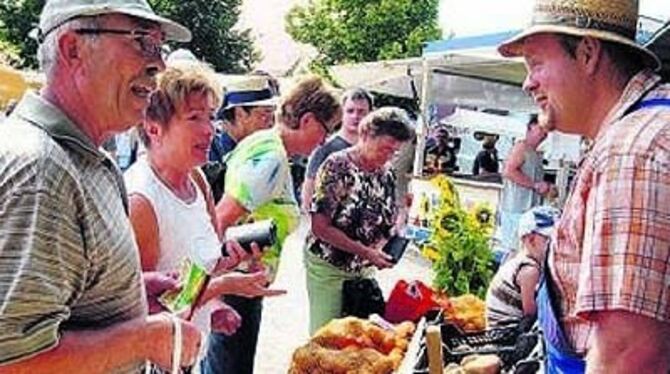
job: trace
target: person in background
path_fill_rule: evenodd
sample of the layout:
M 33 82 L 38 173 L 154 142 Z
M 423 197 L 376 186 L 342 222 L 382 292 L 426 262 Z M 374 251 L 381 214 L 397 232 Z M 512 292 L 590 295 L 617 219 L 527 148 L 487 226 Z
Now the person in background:
M 538 317 L 547 345 L 547 373 L 670 373 L 670 199 L 670 86 L 655 73 L 660 67 L 659 57 L 635 42 L 638 20 L 638 0 L 585 1 L 537 0 L 532 25 L 498 47 L 503 56 L 523 57 L 528 72 L 522 88 L 533 97 L 540 110 L 543 126 L 550 130 L 585 136 L 594 143 L 581 162 L 551 245 L 545 279 L 538 292 Z
M 431 130 L 431 133 L 426 142 L 424 161 L 424 172 L 430 175 L 439 174 L 450 174 L 458 170 L 456 154 L 453 142 L 446 127 L 439 126 Z
M 269 77 L 258 75 L 250 75 L 243 78 L 239 81 L 233 82 L 225 87 L 222 107 L 216 112 L 216 120 L 220 122 L 221 129 L 216 134 L 213 140 L 209 155 L 209 161 L 221 161 L 225 155 L 232 151 L 239 142 L 256 131 L 272 127 L 274 120 L 274 111 L 277 99 Z
M 47 81 L 40 93 L 27 92 L 0 131 L 0 247 L 0 373 L 140 373 L 148 360 L 165 369 L 194 364 L 199 349 L 200 333 L 195 325 L 164 314 L 148 315 L 142 275 L 131 226 L 127 218 L 127 197 L 121 175 L 114 162 L 99 148 L 107 139 L 141 122 L 158 73 L 164 69 L 160 48 L 168 40 L 187 42 L 191 35 L 187 28 L 155 14 L 144 0 L 47 0 L 39 17 L 38 36 L 38 59 Z M 160 293 L 160 286 L 150 273 L 144 280 L 148 289 Z M 173 361 L 174 351 L 181 348 L 181 354 Z
M 110 159 L 114 160 L 116 163 L 117 157 L 117 145 L 116 141 L 115 136 L 112 136 L 104 142 L 101 146 L 102 149 L 107 152 L 108 155 Z
M 499 215 L 499 224 L 497 228 L 496 237 L 500 238 L 500 247 L 496 249 L 496 256 L 501 264 L 506 257 L 514 253 L 519 247 L 517 232 L 519 218 L 526 211 L 541 204 L 543 196 L 550 192 L 551 185 L 544 181 L 544 172 L 541 153 L 537 149 L 547 136 L 547 131 L 538 124 L 537 116 L 533 115 L 529 120 L 525 138 L 514 145 L 503 167 L 503 189 L 498 209 Z
M 471 173 L 476 176 L 480 175 L 484 176 L 492 174 L 497 174 L 499 171 L 499 165 L 498 152 L 495 146 L 498 140 L 498 135 L 492 134 L 483 134 L 482 145 L 482 149 L 476 156 Z
M 371 266 L 381 269 L 392 267 L 391 258 L 380 249 L 391 236 L 396 223 L 397 207 L 395 200 L 395 176 L 390 167 L 390 161 L 405 143 L 414 139 L 414 130 L 405 112 L 400 108 L 386 107 L 371 112 L 360 122 L 358 142 L 353 146 L 333 154 L 323 163 L 317 175 L 315 191 L 311 208 L 311 229 L 308 235 L 305 254 L 306 278 L 310 309 L 309 331 L 312 335 L 318 328 L 340 315 L 342 308 L 342 285 L 345 280 L 371 276 Z
M 297 226 L 300 216 L 298 204 L 295 197 L 288 161 L 291 155 L 308 155 L 319 145 L 323 143 L 328 133 L 334 130 L 341 117 L 341 108 L 331 89 L 319 77 L 306 77 L 296 82 L 294 87 L 282 95 L 277 114 L 277 123 L 273 128 L 258 131 L 244 139 L 233 151 L 228 158 L 224 196 L 216 207 L 218 228 L 222 233 L 230 226 L 249 220 L 273 219 L 277 226 L 277 244 L 264 252 L 263 261 L 273 279 L 278 266 L 281 249 L 285 239 Z M 262 312 L 262 298 L 249 299 L 226 295 L 224 301 L 245 317 L 239 330 L 233 335 L 214 334 L 208 345 L 207 355 L 203 367 L 203 373 L 226 373 L 247 374 L 253 372 L 256 347 Z
M 123 171 L 127 170 L 138 158 L 137 154 L 138 154 L 139 141 L 137 132 L 137 128 L 134 128 L 119 134 L 115 137 L 117 148 L 116 157 L 119 168 Z
M 239 81 L 230 84 L 224 91 L 223 103 L 217 112 L 216 117 L 218 124 L 215 128 L 215 134 L 212 141 L 209 153 L 209 162 L 202 167 L 212 191 L 214 202 L 218 203 L 224 193 L 225 175 L 227 170 L 226 157 L 237 145 L 240 141 L 258 130 L 271 128 L 274 122 L 274 112 L 276 101 L 275 91 L 272 78 L 264 75 L 253 75 L 244 77 Z
M 498 270 L 491 282 L 486 295 L 486 316 L 488 328 L 495 328 L 505 326 L 523 324 L 530 327 L 536 318 L 537 308 L 535 300 L 536 292 L 544 266 L 549 242 L 555 225 L 560 217 L 560 211 L 552 207 L 546 206 L 539 206 L 531 209 L 522 215 L 519 222 L 518 233 L 521 249 L 516 255 L 504 263 Z
M 233 309 L 215 298 L 223 294 L 235 294 L 247 297 L 270 296 L 282 293 L 266 289 L 267 279 L 263 273 L 252 274 L 226 273 L 250 256 L 235 242 L 226 243 L 228 256 L 221 256 L 222 236 L 215 228 L 214 205 L 210 191 L 198 167 L 206 162 L 208 149 L 213 133 L 211 118 L 220 101 L 218 85 L 215 80 L 214 72 L 202 63 L 194 62 L 166 68 L 159 76 L 157 90 L 152 93 L 144 124 L 139 129 L 139 135 L 147 149 L 146 157 L 140 158 L 124 175 L 130 198 L 130 216 L 139 250 L 143 271 L 178 272 L 185 259 L 200 262 L 212 276 L 201 300 L 203 307 L 196 313 L 194 319 L 203 332 L 215 331 L 231 335 L 241 323 L 240 317 Z
M 316 149 L 309 158 L 306 174 L 302 189 L 302 208 L 304 212 L 308 212 L 310 207 L 314 188 L 314 184 L 317 172 L 321 164 L 326 160 L 329 155 L 333 153 L 349 147 L 357 142 L 358 136 L 358 129 L 360 121 L 364 117 L 373 109 L 374 103 L 372 96 L 366 91 L 360 88 L 354 88 L 346 91 L 341 97 L 342 111 L 342 124 L 339 131 L 334 135 L 324 144 Z

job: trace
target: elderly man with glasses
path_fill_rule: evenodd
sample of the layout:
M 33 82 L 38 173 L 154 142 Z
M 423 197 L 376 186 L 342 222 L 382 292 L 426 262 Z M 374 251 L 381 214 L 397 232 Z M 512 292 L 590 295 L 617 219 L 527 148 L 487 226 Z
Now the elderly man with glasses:
M 121 176 L 114 163 L 98 149 L 105 140 L 141 122 L 148 103 L 147 98 L 156 86 L 155 75 L 164 68 L 160 49 L 166 39 L 187 41 L 191 33 L 182 26 L 156 15 L 145 0 L 47 0 L 41 15 L 38 33 L 40 63 L 48 81 L 40 94 L 28 92 L 0 130 L 0 278 L 0 373 L 136 373 L 142 371 L 148 360 L 168 370 L 195 362 L 201 335 L 194 325 L 161 315 L 148 316 L 137 249 L 127 215 L 127 199 Z M 149 293 L 160 287 L 160 282 L 148 282 Z

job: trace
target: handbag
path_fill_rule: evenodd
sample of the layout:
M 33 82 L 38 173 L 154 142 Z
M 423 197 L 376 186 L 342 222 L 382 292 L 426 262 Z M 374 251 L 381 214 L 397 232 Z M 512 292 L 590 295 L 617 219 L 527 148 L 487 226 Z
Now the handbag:
M 372 314 L 384 315 L 385 307 L 385 301 L 381 290 L 376 280 L 371 278 L 354 278 L 356 279 L 345 280 L 342 285 L 342 304 L 341 317 L 352 316 L 363 318 L 367 318 Z

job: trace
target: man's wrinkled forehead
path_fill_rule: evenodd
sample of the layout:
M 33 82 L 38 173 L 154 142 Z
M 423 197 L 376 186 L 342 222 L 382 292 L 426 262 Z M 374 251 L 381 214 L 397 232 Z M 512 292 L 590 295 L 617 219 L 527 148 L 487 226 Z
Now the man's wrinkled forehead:
M 547 52 L 556 48 L 561 48 L 559 34 L 545 33 L 531 35 L 523 39 L 520 46 L 521 54 L 525 57 L 535 55 L 541 52 Z

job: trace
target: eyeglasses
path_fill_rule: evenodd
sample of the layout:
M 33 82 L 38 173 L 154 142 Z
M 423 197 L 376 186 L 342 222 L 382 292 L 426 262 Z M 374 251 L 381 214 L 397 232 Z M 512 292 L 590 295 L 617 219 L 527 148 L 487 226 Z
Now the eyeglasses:
M 109 29 L 99 28 L 82 28 L 74 30 L 77 34 L 88 35 L 93 35 L 108 34 L 128 37 L 138 43 L 143 56 L 149 58 L 159 58 L 162 56 L 164 35 L 161 33 L 156 31 L 152 32 L 138 29 L 132 30 Z
M 317 119 L 317 121 L 322 128 L 323 128 L 325 136 L 329 136 L 328 135 L 330 132 L 330 130 L 326 124 L 320 120 Z

